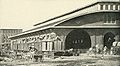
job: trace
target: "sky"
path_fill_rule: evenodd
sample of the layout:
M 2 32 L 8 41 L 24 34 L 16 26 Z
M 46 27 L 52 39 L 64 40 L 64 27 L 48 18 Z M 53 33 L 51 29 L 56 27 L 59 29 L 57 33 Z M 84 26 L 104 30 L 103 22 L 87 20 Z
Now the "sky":
M 0 0 L 0 29 L 4 28 L 8 29 L 9 28 L 20 28 L 24 30 L 24 31 L 29 29 L 33 28 L 33 25 L 41 22 L 56 16 L 58 16 L 62 14 L 64 14 L 71 11 L 84 6 L 92 3 L 96 1 L 97 0 Z

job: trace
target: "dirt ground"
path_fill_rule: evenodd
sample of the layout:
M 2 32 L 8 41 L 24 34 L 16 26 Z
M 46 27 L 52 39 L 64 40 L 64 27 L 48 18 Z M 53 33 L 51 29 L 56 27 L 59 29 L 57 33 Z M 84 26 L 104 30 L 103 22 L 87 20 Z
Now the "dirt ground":
M 26 61 L 22 61 L 24 62 L 20 61 L 8 62 L 2 62 L 1 61 L 0 66 L 120 66 L 120 56 L 106 56 L 102 57 L 101 55 L 93 56 L 82 55 L 78 56 L 75 56 L 65 57 L 54 59 L 50 59 L 48 58 L 43 60 L 45 61 L 41 62 L 34 62 L 28 61 L 30 62 Z

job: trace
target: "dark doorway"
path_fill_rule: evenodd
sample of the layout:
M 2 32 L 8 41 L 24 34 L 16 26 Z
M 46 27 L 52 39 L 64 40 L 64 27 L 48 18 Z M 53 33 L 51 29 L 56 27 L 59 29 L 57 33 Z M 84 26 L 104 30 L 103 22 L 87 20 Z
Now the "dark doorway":
M 72 49 L 70 48 L 77 49 L 89 49 L 91 46 L 91 42 L 90 37 L 88 33 L 82 29 L 78 29 L 71 31 L 67 36 L 65 42 L 65 49 Z
M 113 33 L 109 32 L 105 34 L 104 37 L 104 48 L 105 46 L 109 49 L 110 49 L 112 45 L 115 40 L 114 38 L 115 36 Z

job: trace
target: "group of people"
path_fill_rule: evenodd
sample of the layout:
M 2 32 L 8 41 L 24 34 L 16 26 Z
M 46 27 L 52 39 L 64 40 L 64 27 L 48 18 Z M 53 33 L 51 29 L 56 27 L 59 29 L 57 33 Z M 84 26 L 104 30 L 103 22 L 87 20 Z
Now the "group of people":
M 88 54 L 88 55 L 92 54 L 96 54 L 109 55 L 115 55 L 120 54 L 119 52 L 120 50 L 120 46 L 116 45 L 119 43 L 117 42 L 113 42 L 113 45 L 109 48 L 106 46 L 101 47 L 98 45 L 94 46 L 90 48 L 89 47 Z
M 41 52 L 39 51 L 34 47 L 30 47 L 29 52 L 25 55 L 23 56 L 26 58 L 33 61 L 34 59 L 35 62 L 39 61 L 43 61 L 43 56 Z
M 39 62 L 43 61 L 43 56 L 40 52 L 40 50 L 39 52 L 36 48 L 32 47 L 29 47 L 29 51 L 25 52 L 21 51 L 17 52 L 14 51 L 10 53 L 12 54 L 10 54 L 13 59 L 23 59 L 27 61 L 36 61 L 34 62 L 41 61 Z

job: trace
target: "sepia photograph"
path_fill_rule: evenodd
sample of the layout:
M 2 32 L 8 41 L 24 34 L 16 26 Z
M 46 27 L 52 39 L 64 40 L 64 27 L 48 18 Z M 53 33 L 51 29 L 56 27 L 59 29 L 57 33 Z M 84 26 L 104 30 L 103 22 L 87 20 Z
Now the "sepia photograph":
M 0 0 L 0 66 L 120 66 L 120 0 Z

